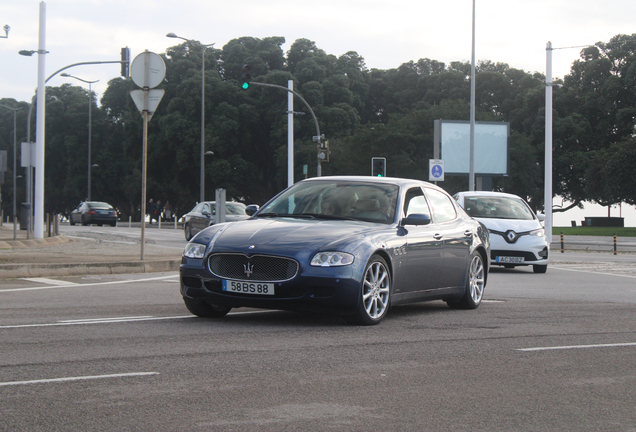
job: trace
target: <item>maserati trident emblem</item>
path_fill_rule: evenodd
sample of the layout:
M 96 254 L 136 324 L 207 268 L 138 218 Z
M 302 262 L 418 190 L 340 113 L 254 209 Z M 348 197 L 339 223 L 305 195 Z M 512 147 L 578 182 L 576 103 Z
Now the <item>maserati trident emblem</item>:
M 247 278 L 251 278 L 250 277 L 253 272 L 253 264 L 249 263 L 243 265 L 246 276 Z

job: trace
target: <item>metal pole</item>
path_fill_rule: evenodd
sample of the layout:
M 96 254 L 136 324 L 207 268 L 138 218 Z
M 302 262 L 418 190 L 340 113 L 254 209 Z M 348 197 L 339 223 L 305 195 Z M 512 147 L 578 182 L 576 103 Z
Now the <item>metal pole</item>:
M 470 139 L 469 162 L 469 191 L 475 191 L 475 170 L 474 163 L 475 153 L 474 149 L 475 131 L 475 0 L 473 0 L 472 29 L 472 44 L 471 67 L 470 105 Z
M 14 132 L 13 155 L 13 216 L 13 241 L 17 240 L 16 221 L 16 160 L 16 144 L 17 140 L 16 127 L 16 109 L 13 109 L 14 125 L 13 123 Z
M 147 159 L 148 114 L 148 110 L 149 88 L 144 86 L 144 103 L 142 115 L 143 115 L 142 162 L 142 186 L 141 209 L 141 240 L 140 259 L 144 261 L 145 241 L 145 225 L 146 203 Z M 149 52 L 147 49 L 145 52 L 144 66 L 145 76 L 144 83 L 149 83 Z M 150 215 L 150 220 L 152 220 L 152 215 Z
M 45 92 L 45 73 L 46 39 L 46 6 L 44 2 L 40 2 L 39 30 L 38 59 L 38 82 L 36 114 L 36 149 L 35 166 L 36 170 L 34 202 L 34 238 L 39 239 L 43 239 L 44 223 L 44 186 L 45 164 L 45 103 L 46 99 Z
M 293 80 L 288 80 L 288 89 L 291 91 L 288 91 L 288 128 L 288 181 L 287 183 L 288 187 L 293 185 L 294 181 L 294 145 L 293 141 L 294 137 L 293 122 L 294 116 L 293 109 L 294 111 L 293 102 Z
M 88 201 L 91 201 L 91 151 L 92 122 L 91 106 L 92 98 L 91 86 L 93 84 L 89 82 L 89 94 L 88 100 L 89 104 L 88 107 L 89 111 L 88 112 L 88 182 L 87 189 L 88 193 L 87 197 Z
M 553 198 L 552 193 L 552 148 L 553 144 L 552 139 L 552 116 L 553 112 L 552 105 L 552 52 L 553 50 L 551 42 L 548 42 L 546 48 L 546 95 L 545 118 L 545 175 L 544 198 L 545 220 L 544 226 L 546 238 L 549 244 L 552 240 L 552 203 Z
M 201 137 L 200 160 L 200 202 L 205 201 L 205 186 L 204 182 L 205 176 L 205 158 L 204 154 L 205 150 L 205 55 L 206 47 L 201 43 L 202 51 L 202 62 L 201 75 L 202 73 L 201 86 Z

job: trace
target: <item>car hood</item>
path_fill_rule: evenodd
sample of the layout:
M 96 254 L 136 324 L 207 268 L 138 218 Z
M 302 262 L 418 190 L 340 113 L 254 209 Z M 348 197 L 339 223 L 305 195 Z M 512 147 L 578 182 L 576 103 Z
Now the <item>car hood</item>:
M 490 230 L 505 232 L 509 230 L 512 230 L 518 233 L 531 231 L 542 228 L 541 224 L 536 220 L 501 219 L 489 218 L 473 218 L 481 222 Z
M 293 255 L 302 250 L 310 250 L 334 248 L 355 238 L 358 243 L 362 237 L 378 229 L 378 225 L 364 222 L 313 220 L 286 218 L 257 218 L 221 225 L 217 225 L 202 231 L 201 235 L 217 227 L 218 231 L 214 235 L 213 251 L 234 251 L 248 254 L 253 253 L 262 253 L 275 251 L 280 254 Z M 390 225 L 386 225 L 387 230 Z

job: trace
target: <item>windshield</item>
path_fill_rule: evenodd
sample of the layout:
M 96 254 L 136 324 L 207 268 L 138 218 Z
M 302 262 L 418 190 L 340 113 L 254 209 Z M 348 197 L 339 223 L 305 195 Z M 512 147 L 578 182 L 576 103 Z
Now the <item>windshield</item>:
M 481 218 L 513 219 L 518 220 L 534 220 L 534 215 L 526 203 L 520 198 L 492 196 L 473 196 L 464 198 L 464 206 L 467 213 L 472 217 Z
M 261 209 L 256 215 L 261 217 L 276 216 L 299 217 L 307 217 L 327 219 L 349 219 L 383 223 L 390 223 L 394 221 L 398 191 L 397 185 L 346 181 L 313 181 L 300 183 L 294 185 Z

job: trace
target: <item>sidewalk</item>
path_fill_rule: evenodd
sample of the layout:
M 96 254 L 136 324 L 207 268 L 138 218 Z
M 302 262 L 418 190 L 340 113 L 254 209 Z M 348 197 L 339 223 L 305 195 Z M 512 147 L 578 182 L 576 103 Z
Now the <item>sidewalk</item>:
M 14 240 L 13 224 L 0 225 L 0 280 L 4 279 L 24 277 L 40 277 L 82 275 L 137 273 L 178 271 L 182 253 L 147 243 L 144 247 L 144 260 L 140 259 L 140 244 L 128 244 L 71 238 L 63 236 L 45 237 L 41 239 L 27 238 L 27 231 L 16 230 L 16 240 Z
M 135 273 L 178 271 L 182 252 L 164 248 L 148 243 L 144 246 L 144 260 L 140 260 L 140 244 L 127 244 L 115 242 L 71 238 L 63 236 L 45 237 L 41 239 L 27 238 L 26 231 L 16 230 L 16 241 L 13 240 L 13 224 L 0 225 L 0 280 L 10 278 Z M 614 260 L 613 252 L 614 246 L 613 237 L 577 236 L 565 236 L 563 245 L 565 254 L 561 254 L 561 241 L 559 235 L 554 235 L 551 247 L 551 261 L 577 261 Z M 618 261 L 636 261 L 636 238 L 622 237 L 617 240 Z M 584 257 L 580 256 L 589 252 L 597 252 Z

